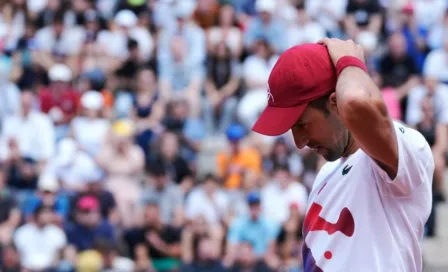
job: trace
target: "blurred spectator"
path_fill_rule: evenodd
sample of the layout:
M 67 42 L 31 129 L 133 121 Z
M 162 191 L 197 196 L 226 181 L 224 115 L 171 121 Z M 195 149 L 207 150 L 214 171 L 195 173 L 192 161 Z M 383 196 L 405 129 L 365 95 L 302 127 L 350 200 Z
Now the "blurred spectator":
M 208 60 L 207 75 L 205 86 L 206 99 L 204 103 L 204 118 L 207 128 L 207 132 L 214 135 L 216 130 L 220 134 L 224 133 L 227 128 L 233 120 L 235 111 L 238 101 L 236 95 L 240 85 L 240 67 L 237 60 L 231 55 L 231 52 L 224 42 L 219 42 L 214 48 Z
M 423 81 L 423 84 L 416 86 L 410 90 L 408 98 L 406 121 L 406 123 L 410 125 L 415 127 L 418 123 L 422 121 L 424 117 L 423 114 L 422 102 L 427 98 L 431 99 L 432 110 L 434 115 L 430 117 L 436 119 L 433 121 L 443 124 L 448 124 L 448 86 L 439 82 L 439 80 L 435 78 L 430 76 L 426 76 Z
M 226 214 L 229 209 L 228 207 L 230 203 L 227 195 L 220 185 L 220 181 L 210 173 L 203 178 L 203 184 L 199 187 L 197 187 L 190 192 L 186 200 L 185 209 L 187 219 L 193 220 L 199 216 L 203 216 L 207 223 L 208 224 L 219 228 L 220 224 L 227 214 Z
M 247 57 L 244 62 L 242 74 L 246 89 L 237 107 L 237 116 L 247 129 L 251 128 L 260 114 L 267 104 L 269 98 L 266 92 L 268 85 L 268 81 L 269 75 L 278 58 L 272 51 L 269 43 L 265 40 L 257 40 L 254 46 L 254 54 Z
M 14 243 L 18 250 L 21 258 L 21 263 L 26 269 L 35 270 L 44 270 L 52 267 L 56 262 L 60 252 L 67 242 L 67 238 L 63 230 L 51 223 L 54 214 L 51 208 L 40 205 L 34 212 L 34 220 L 18 228 L 14 236 Z
M 285 137 L 280 137 L 276 139 L 272 145 L 272 148 L 268 155 L 263 159 L 263 168 L 267 173 L 271 173 L 276 167 L 281 166 L 286 166 L 289 168 L 291 176 L 298 179 L 302 176 L 304 169 L 302 158 L 297 151 L 295 153 L 286 141 Z
M 1 258 L 0 267 L 1 271 L 8 272 L 14 272 L 21 271 L 23 268 L 21 264 L 21 262 L 19 254 L 16 247 L 15 246 L 11 244 L 1 248 Z
M 243 176 L 248 172 L 252 172 L 257 175 L 260 174 L 262 165 L 262 159 L 260 153 L 255 149 L 248 147 L 243 147 L 241 142 L 246 135 L 245 129 L 240 125 L 235 124 L 230 126 L 226 131 L 227 139 L 229 142 L 229 150 L 225 151 L 219 152 L 217 156 L 217 164 L 219 177 L 224 180 L 224 186 L 228 189 L 233 189 L 240 188 Z
M 102 271 L 108 272 L 121 271 L 134 271 L 135 264 L 131 259 L 121 256 L 120 255 L 117 247 L 112 243 L 108 240 L 97 240 L 94 245 L 94 249 L 101 254 L 102 258 Z
M 427 75 L 431 75 L 435 77 L 440 81 L 448 85 L 448 65 L 446 60 L 448 57 L 448 32 L 444 34 L 443 39 L 443 46 L 430 52 L 427 56 L 426 60 L 425 60 L 423 69 L 423 73 Z
M 380 34 L 380 31 L 382 26 L 383 20 L 381 11 L 381 7 L 378 0 L 348 0 L 347 9 L 346 8 L 347 15 L 344 19 L 344 25 L 348 38 L 356 39 L 357 35 L 363 31 L 367 31 L 372 32 L 376 35 Z
M 444 41 L 448 31 L 448 7 L 444 13 L 443 20 L 439 22 L 437 22 L 435 26 L 429 29 L 428 38 L 428 46 L 433 50 L 442 48 L 444 45 Z
M 52 20 L 51 24 L 37 31 L 35 38 L 38 48 L 42 51 L 48 54 L 55 52 L 61 53 L 65 55 L 75 55 L 79 53 L 84 38 L 82 29 L 73 27 L 65 26 L 64 21 L 64 13 L 58 10 L 55 14 Z
M 97 197 L 89 195 L 81 198 L 77 201 L 76 206 L 75 217 L 73 222 L 67 222 L 64 228 L 69 244 L 74 246 L 79 251 L 91 249 L 96 241 L 102 239 L 106 239 L 112 242 L 116 242 L 115 230 L 108 221 L 101 218 L 100 203 Z
M 274 250 L 275 244 L 275 240 L 278 234 L 280 226 L 272 220 L 262 215 L 261 202 L 260 195 L 256 192 L 252 192 L 247 196 L 247 201 L 249 205 L 250 215 L 238 218 L 235 219 L 230 226 L 227 236 L 228 244 L 227 252 L 229 260 L 235 260 L 238 256 L 242 256 L 241 250 L 245 243 L 249 243 L 253 248 L 254 254 L 257 258 L 261 258 L 269 254 Z M 250 256 L 250 251 L 246 253 Z
M 5 59 L 0 59 L 0 132 L 1 132 L 4 119 L 8 116 L 18 114 L 20 111 L 20 96 L 19 89 L 16 84 L 15 84 L 9 80 L 9 76 L 10 72 L 12 63 L 10 63 Z
M 5 245 L 9 245 L 12 241 L 13 234 L 15 230 L 19 225 L 21 217 L 20 207 L 18 207 L 14 196 L 11 191 L 7 189 L 6 184 L 5 170 L 0 165 L 0 248 Z
M 346 15 L 346 9 L 348 0 L 334 0 L 330 1 L 324 0 L 305 0 L 305 9 L 308 15 L 321 25 L 325 29 L 327 34 L 331 37 L 342 38 L 343 34 L 341 27 L 341 23 Z
M 280 224 L 284 223 L 288 219 L 290 207 L 292 204 L 296 204 L 300 215 L 304 216 L 306 211 L 308 196 L 305 186 L 291 178 L 289 168 L 287 165 L 279 165 L 274 168 L 273 177 L 261 190 L 261 203 L 263 214 L 268 218 L 275 221 Z
M 303 214 L 301 214 L 299 207 L 296 203 L 292 203 L 289 208 L 290 213 L 288 218 L 283 224 L 280 231 L 276 241 L 280 259 L 281 260 L 280 271 L 302 271 L 302 229 Z
M 146 172 L 148 177 L 144 185 L 144 189 L 141 195 L 143 203 L 159 203 L 161 222 L 165 224 L 173 224 L 176 219 L 175 217 L 179 211 L 183 209 L 184 196 L 179 186 L 174 183 L 170 178 L 166 167 L 162 161 L 159 160 L 147 165 Z
M 118 120 L 112 126 L 112 135 L 107 143 L 97 156 L 96 160 L 105 172 L 106 176 L 105 188 L 116 196 L 117 206 L 121 216 L 123 225 L 126 226 L 135 223 L 134 212 L 136 212 L 139 197 L 141 193 L 141 187 L 140 180 L 143 173 L 144 165 L 144 155 L 140 147 L 133 143 L 131 138 L 134 132 L 134 125 L 128 120 Z
M 70 123 L 75 116 L 79 112 L 80 102 L 80 94 L 71 87 L 72 73 L 69 67 L 63 64 L 55 64 L 49 69 L 48 76 L 50 80 L 50 84 L 48 87 L 44 87 L 39 90 L 40 109 L 52 119 L 56 127 L 56 135 L 57 139 L 61 139 L 67 135 Z
M 227 271 L 219 257 L 215 249 L 216 249 L 215 240 L 207 236 L 203 236 L 198 239 L 197 244 L 197 248 L 195 252 L 195 259 L 191 263 L 187 263 L 182 266 L 180 270 L 182 272 L 222 272 Z
M 44 4 L 44 6 L 37 15 L 35 25 L 36 23 L 36 27 L 41 28 L 45 27 L 49 25 L 53 22 L 57 12 L 61 10 L 62 10 L 62 6 L 61 1 L 57 0 L 47 0 Z M 32 1 L 35 2 L 40 2 L 38 1 Z
M 262 260 L 264 259 L 259 259 L 252 243 L 247 241 L 243 241 L 239 246 L 236 261 L 229 271 L 234 272 L 241 272 L 245 271 L 254 272 L 271 272 L 276 270 L 269 268 L 267 264 Z
M 324 28 L 318 23 L 313 20 L 307 13 L 304 7 L 299 7 L 296 11 L 297 16 L 296 22 L 288 27 L 287 32 L 287 42 L 288 48 L 297 45 L 305 43 L 315 43 L 327 36 Z
M 53 125 L 47 115 L 33 109 L 33 104 L 35 100 L 34 94 L 28 91 L 24 91 L 21 95 L 21 110 L 18 114 L 9 116 L 5 118 L 2 131 L 1 156 L 5 164 L 5 168 L 8 173 L 8 185 L 16 189 L 35 189 L 37 185 L 37 177 L 47 162 L 55 153 L 55 133 Z
M 198 0 L 196 6 L 196 8 L 193 14 L 193 17 L 197 24 L 202 28 L 206 30 L 207 29 L 214 25 L 216 18 L 218 17 L 220 5 L 218 0 Z
M 231 55 L 237 59 L 239 58 L 242 52 L 243 48 L 243 35 L 240 29 L 238 28 L 237 21 L 234 9 L 231 5 L 225 4 L 220 6 L 219 14 L 216 20 L 216 24 L 210 28 L 207 32 L 207 37 L 208 51 L 216 53 L 216 49 L 219 44 L 224 43 L 231 53 Z
M 5 34 L 8 33 L 5 38 L 5 47 L 9 49 L 14 47 L 17 41 L 24 31 L 25 25 L 26 20 L 28 16 L 28 10 L 26 1 L 18 0 L 13 0 L 11 1 L 6 1 L 0 4 L 1 13 L 0 20 L 0 27 L 5 30 Z
M 104 104 L 104 99 L 100 92 L 94 91 L 87 91 L 82 96 L 80 101 L 82 112 L 71 121 L 71 134 L 76 141 L 80 149 L 92 156 L 96 156 L 100 150 L 105 141 L 107 133 L 110 129 L 109 121 L 102 118 L 102 111 Z
M 175 184 L 180 185 L 183 191 L 187 192 L 192 185 L 193 185 L 191 179 L 193 174 L 186 160 L 181 156 L 179 139 L 177 135 L 171 132 L 164 132 L 160 137 L 157 145 L 158 149 L 153 154 L 153 155 L 148 162 L 148 164 L 155 164 L 162 163 L 167 172 L 169 179 L 173 181 Z
M 69 201 L 68 197 L 64 194 L 60 192 L 59 184 L 57 180 L 53 175 L 49 174 L 41 174 L 38 181 L 38 187 L 36 193 L 32 195 L 25 201 L 24 205 L 24 209 L 23 213 L 27 222 L 31 221 L 35 210 L 40 206 L 44 206 L 51 209 L 53 212 L 54 217 L 50 219 L 50 223 L 57 225 L 62 225 L 64 221 L 68 216 L 70 207 L 69 206 Z
M 247 50 L 254 53 L 256 50 L 257 41 L 261 39 L 266 40 L 272 47 L 274 53 L 279 54 L 283 52 L 287 47 L 286 38 L 286 34 L 283 30 L 285 26 L 274 16 L 274 14 L 276 7 L 276 0 L 257 0 L 255 5 L 257 14 L 250 22 L 248 28 L 245 33 L 244 40 L 244 44 Z
M 419 83 L 418 72 L 417 67 L 412 57 L 407 53 L 406 46 L 406 42 L 404 36 L 399 32 L 395 32 L 389 36 L 388 41 L 389 51 L 380 61 L 379 72 L 382 78 L 382 86 L 394 88 L 398 100 L 401 104 L 401 112 L 406 114 L 406 97 L 410 89 Z
M 445 11 L 448 7 L 448 3 L 443 0 L 416 0 L 411 2 L 413 2 L 415 6 L 416 18 L 418 24 L 423 27 L 426 31 L 432 27 L 436 24 L 442 21 Z
M 109 56 L 116 59 L 119 63 L 129 57 L 129 53 L 127 49 L 129 39 L 135 40 L 138 44 L 139 57 L 144 60 L 149 60 L 151 57 L 153 52 L 154 42 L 152 37 L 148 30 L 142 27 L 138 26 L 138 18 L 131 10 L 120 10 L 115 16 L 110 29 L 101 31 L 98 35 L 97 41 L 105 48 Z
M 150 151 L 150 144 L 161 130 L 161 120 L 164 114 L 164 104 L 160 96 L 154 71 L 148 68 L 142 68 L 137 74 L 136 92 L 133 98 L 133 105 L 130 115 L 136 126 L 136 141 L 145 153 L 145 157 L 148 158 Z
M 125 233 L 124 238 L 133 256 L 136 257 L 137 250 L 142 244 L 146 247 L 146 251 L 149 255 L 151 263 L 156 271 L 171 271 L 179 267 L 180 262 L 181 250 L 180 242 L 181 238 L 181 230 L 170 225 L 164 224 L 161 220 L 162 216 L 159 212 L 159 205 L 154 202 L 146 204 L 144 215 L 144 225 L 141 227 L 129 230 Z
M 187 54 L 187 52 L 192 51 L 188 44 L 186 39 L 181 36 L 175 36 L 170 40 L 171 42 L 170 46 L 171 52 L 169 56 L 164 59 L 160 57 L 159 61 L 160 65 L 160 86 L 161 94 L 164 99 L 174 98 L 181 99 L 185 99 L 189 104 L 191 108 L 191 112 L 192 116 L 198 116 L 200 112 L 200 93 L 204 77 L 204 70 L 202 66 L 202 62 L 194 62 Z
M 417 128 L 423 135 L 428 142 L 432 149 L 435 163 L 435 167 L 433 185 L 433 203 L 431 213 L 425 227 L 426 227 L 426 236 L 433 237 L 436 235 L 437 207 L 440 202 L 446 201 L 444 190 L 445 174 L 446 163 L 444 154 L 446 154 L 447 148 L 447 138 L 448 132 L 446 123 L 437 123 L 435 116 L 434 99 L 429 95 L 422 99 L 421 104 L 422 117 L 421 121 L 417 124 Z

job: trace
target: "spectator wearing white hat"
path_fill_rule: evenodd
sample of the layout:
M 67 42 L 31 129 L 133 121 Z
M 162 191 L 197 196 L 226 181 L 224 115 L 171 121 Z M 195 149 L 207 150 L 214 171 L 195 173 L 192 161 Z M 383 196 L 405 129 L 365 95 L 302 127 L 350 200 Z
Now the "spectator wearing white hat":
M 40 175 L 38 182 L 37 191 L 26 200 L 23 206 L 23 213 L 27 222 L 31 221 L 33 216 L 34 211 L 41 205 L 52 208 L 54 212 L 53 217 L 50 221 L 54 224 L 62 224 L 67 217 L 69 212 L 69 200 L 67 196 L 62 193 L 61 194 L 59 182 L 56 176 L 52 174 L 48 173 L 44 173 Z
M 258 14 L 250 23 L 247 30 L 245 34 L 244 41 L 245 46 L 251 51 L 256 44 L 256 41 L 260 39 L 264 39 L 268 41 L 272 46 L 275 53 L 280 53 L 284 51 L 287 47 L 286 34 L 284 30 L 285 26 L 277 19 L 275 15 L 276 5 L 276 0 L 257 0 L 255 7 Z
M 81 115 L 74 118 L 71 124 L 71 134 L 77 143 L 79 148 L 80 148 L 92 156 L 95 156 L 101 148 L 110 127 L 110 122 L 102 117 L 102 114 L 104 103 L 103 95 L 99 92 L 93 90 L 89 90 L 82 95 L 80 103 L 81 105 Z
M 41 111 L 49 115 L 56 127 L 57 131 L 57 139 L 64 137 L 68 131 L 68 125 L 74 117 L 79 112 L 79 106 L 80 94 L 71 86 L 72 76 L 72 72 L 70 68 L 63 64 L 55 64 L 48 70 L 48 76 L 50 80 L 49 86 L 41 88 L 38 92 Z
M 116 58 L 120 62 L 126 60 L 129 54 L 127 47 L 128 41 L 130 38 L 136 40 L 138 43 L 138 47 L 141 58 L 148 61 L 152 55 L 154 47 L 154 41 L 149 31 L 142 27 L 138 26 L 138 18 L 135 13 L 130 10 L 120 10 L 115 16 L 113 20 L 113 26 L 108 30 L 101 31 L 98 35 L 98 43 L 104 47 L 110 56 Z

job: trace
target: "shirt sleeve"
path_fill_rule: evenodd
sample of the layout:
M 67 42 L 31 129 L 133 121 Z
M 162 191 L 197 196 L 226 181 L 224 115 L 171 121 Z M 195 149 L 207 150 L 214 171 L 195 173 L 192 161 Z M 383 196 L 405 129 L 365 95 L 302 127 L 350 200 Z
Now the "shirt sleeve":
M 434 161 L 430 146 L 422 135 L 422 134 L 415 130 L 400 124 L 395 124 L 395 129 L 397 138 L 399 158 L 398 165 L 398 169 L 396 177 L 392 180 L 384 170 L 378 166 L 378 164 L 372 161 L 373 169 L 379 176 L 381 181 L 384 181 L 387 188 L 385 191 L 397 197 L 403 197 L 411 195 L 416 189 L 422 186 L 430 190 L 431 190 L 434 168 Z

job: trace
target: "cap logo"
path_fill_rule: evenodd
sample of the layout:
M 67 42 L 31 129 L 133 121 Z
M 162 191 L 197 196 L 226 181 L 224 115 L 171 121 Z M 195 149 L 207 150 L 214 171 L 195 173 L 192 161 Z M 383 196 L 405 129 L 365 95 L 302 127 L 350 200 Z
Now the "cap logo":
M 274 102 L 274 98 L 270 90 L 269 83 L 267 86 L 267 94 L 268 102 L 272 99 L 273 104 Z

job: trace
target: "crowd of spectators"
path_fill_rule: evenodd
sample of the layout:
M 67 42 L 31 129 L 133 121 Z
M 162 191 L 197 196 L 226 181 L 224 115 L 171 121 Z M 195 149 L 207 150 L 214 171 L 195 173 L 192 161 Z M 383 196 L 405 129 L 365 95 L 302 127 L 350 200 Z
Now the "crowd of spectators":
M 444 0 L 7 0 L 0 3 L 0 271 L 270 271 L 301 272 L 301 227 L 314 177 L 324 161 L 309 149 L 297 150 L 289 133 L 278 137 L 265 137 L 251 132 L 250 128 L 267 103 L 267 82 L 269 74 L 279 55 L 289 47 L 304 43 L 313 43 L 327 36 L 353 40 L 363 46 L 370 75 L 382 92 L 391 116 L 421 131 L 432 147 L 436 163 L 434 179 L 434 204 L 444 200 L 443 183 L 446 165 L 448 110 L 448 2 Z M 427 236 L 436 236 L 436 216 L 434 211 L 427 225 Z

